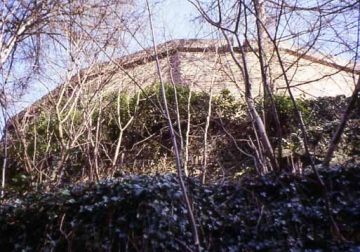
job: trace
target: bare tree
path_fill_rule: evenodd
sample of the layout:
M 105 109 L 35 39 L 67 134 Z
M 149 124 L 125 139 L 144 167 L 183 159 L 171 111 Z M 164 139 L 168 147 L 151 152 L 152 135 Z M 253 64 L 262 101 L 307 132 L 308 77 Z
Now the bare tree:
M 3 120 L 8 121 L 11 107 L 16 98 L 23 93 L 23 90 L 30 76 L 29 72 L 23 73 L 20 77 L 14 76 L 13 71 L 17 64 L 15 57 L 19 56 L 19 51 L 25 52 L 30 49 L 31 53 L 23 54 L 21 58 L 30 60 L 30 66 L 28 70 L 32 71 L 37 69 L 39 60 L 39 37 L 41 33 L 42 26 L 47 22 L 50 15 L 51 4 L 54 3 L 49 1 L 49 6 L 42 1 L 38 2 L 8 1 L 1 1 L 0 6 L 0 64 L 0 87 L 2 96 L 1 103 L 3 114 Z M 3 151 L 4 149 L 4 160 L 2 172 L 2 187 L 5 188 L 5 174 L 7 155 L 7 131 L 5 128 L 4 135 L 5 137 Z M 13 90 L 16 90 L 16 97 L 14 94 Z
M 152 16 L 150 6 L 148 0 L 147 1 L 147 6 L 149 15 L 149 19 L 152 32 L 152 39 L 155 53 L 155 57 L 157 68 L 158 74 L 160 81 L 161 87 L 161 91 L 165 113 L 165 117 L 168 122 L 169 129 L 172 143 L 174 148 L 176 163 L 177 170 L 179 182 L 183 195 L 188 212 L 190 224 L 194 241 L 195 246 L 197 251 L 201 251 L 199 238 L 197 229 L 196 222 L 190 202 L 188 196 L 187 189 L 183 180 L 183 172 L 181 162 L 181 155 L 179 151 L 175 133 L 172 124 L 169 111 L 168 106 L 165 89 L 164 82 L 162 78 L 162 74 L 158 58 L 156 43 L 154 30 L 152 22 Z
M 359 34 L 359 4 L 354 1 L 345 2 L 339 1 L 323 1 L 315 3 L 303 3 L 295 1 L 252 1 L 234 2 L 212 1 L 207 5 L 200 1 L 191 1 L 205 21 L 213 26 L 217 27 L 229 43 L 231 53 L 234 60 L 242 72 L 245 85 L 247 105 L 255 121 L 266 156 L 270 159 L 273 169 L 277 169 L 278 165 L 268 140 L 263 120 L 259 117 L 252 103 L 250 78 L 245 53 L 241 39 L 245 40 L 250 45 L 252 52 L 257 54 L 263 85 L 265 92 L 270 98 L 272 111 L 277 130 L 279 156 L 277 161 L 281 161 L 281 126 L 272 96 L 270 80 L 272 76 L 268 74 L 270 58 L 271 56 L 279 67 L 288 93 L 294 106 L 294 114 L 298 120 L 304 141 L 304 146 L 306 154 L 321 186 L 325 195 L 327 211 L 336 236 L 342 238 L 338 228 L 332 216 L 331 205 L 326 187 L 315 167 L 307 137 L 306 127 L 303 121 L 302 116 L 297 106 L 293 92 L 292 80 L 293 76 L 289 70 L 306 56 L 319 50 L 320 47 L 324 47 L 323 53 L 332 53 L 350 58 L 356 62 L 358 58 Z M 339 126 L 333 138 L 328 152 L 323 162 L 323 166 L 328 166 L 332 154 L 336 145 L 339 141 L 351 109 L 353 108 L 359 92 L 359 84 L 356 84 L 356 71 L 354 66 L 353 77 L 354 91 L 350 102 L 343 116 Z M 287 43 L 293 44 L 294 48 L 298 50 L 298 55 L 290 65 L 284 62 L 286 57 L 280 49 Z M 241 52 L 240 60 L 231 48 L 229 35 L 235 37 Z M 256 39 L 257 48 L 253 49 L 250 40 Z M 357 36 L 348 36 L 350 29 Z M 265 18 L 265 4 L 266 8 L 269 19 Z M 347 13 L 348 17 L 343 15 Z
M 232 20 L 228 19 L 224 19 L 223 15 L 228 12 L 223 12 L 224 5 L 228 5 L 219 2 L 215 3 L 209 7 L 212 12 L 215 11 L 216 21 L 204 8 L 200 1 L 190 1 L 198 10 L 203 18 L 209 23 L 219 29 L 228 42 L 228 44 L 232 58 L 241 72 L 245 85 L 245 99 L 251 116 L 254 121 L 257 128 L 257 132 L 259 133 L 260 139 L 264 149 L 259 151 L 263 151 L 266 153 L 266 157 L 270 160 L 269 166 L 270 170 L 278 170 L 278 163 L 275 157 L 273 148 L 266 133 L 265 125 L 255 107 L 252 91 L 252 84 L 249 73 L 249 68 L 243 45 L 239 36 L 240 30 L 241 29 L 240 24 L 241 19 L 245 19 L 247 23 L 247 9 L 243 13 L 242 8 L 244 7 L 242 3 L 236 3 L 232 5 L 234 16 Z M 230 35 L 234 37 L 241 51 L 241 55 L 240 60 L 233 50 L 231 41 L 230 40 Z M 263 72 L 263 81 L 265 81 L 265 87 L 267 79 L 265 69 Z M 260 57 L 262 63 L 263 58 L 263 54 Z M 251 28 L 246 26 L 245 31 Z M 266 165 L 266 161 L 262 163 Z M 266 167 L 262 168 L 266 170 Z M 261 34 L 260 37 L 264 35 Z
M 31 173 L 52 157 L 51 150 L 61 151 L 58 159 L 56 157 L 56 173 L 61 177 L 64 171 L 63 167 L 69 158 L 69 151 L 75 148 L 82 148 L 80 140 L 85 132 L 92 133 L 92 129 L 88 122 L 94 112 L 95 104 L 91 100 L 85 104 L 79 97 L 89 92 L 89 87 L 83 85 L 94 70 L 93 66 L 105 60 L 104 55 L 110 54 L 115 58 L 121 55 L 124 40 L 123 22 L 132 23 L 131 10 L 132 1 L 121 2 L 115 1 L 91 1 L 87 3 L 80 1 L 50 1 L 2 1 L 0 6 L 1 12 L 1 20 L 0 24 L 1 32 L 0 51 L 1 89 L 4 96 L 2 107 L 8 125 L 5 129 L 5 136 L 11 123 L 14 124 L 12 135 L 18 137 L 24 155 L 20 158 L 25 160 L 27 173 Z M 27 119 L 38 115 L 38 111 L 29 111 L 21 114 L 21 123 L 14 118 L 9 120 L 11 116 L 10 111 L 17 101 L 21 101 L 29 86 L 35 84 L 34 78 L 38 82 L 54 83 L 50 89 L 59 84 L 64 84 L 50 94 L 50 99 L 46 102 L 42 101 L 42 106 L 55 107 L 56 118 L 45 116 L 57 121 L 56 130 L 52 129 L 51 120 L 45 134 L 46 142 L 47 158 L 41 157 L 37 154 L 44 143 L 39 134 L 34 123 L 37 119 Z M 97 175 L 99 168 L 97 154 L 99 150 L 99 126 L 101 116 L 96 123 L 96 132 L 88 140 L 95 153 L 94 159 L 95 171 Z M 98 94 L 107 80 L 91 86 Z M 6 160 L 9 141 L 4 141 L 4 160 Z M 88 116 L 80 125 L 78 121 L 79 113 Z M 7 165 L 4 161 L 2 184 L 5 184 L 5 169 Z M 29 148 L 33 151 L 30 157 L 26 154 Z M 41 181 L 43 171 L 37 171 Z M 29 143 L 29 135 L 31 131 L 33 139 Z M 86 109 L 79 111 L 80 103 Z M 79 71 L 87 67 L 88 72 Z M 56 145 L 52 146 L 54 140 L 58 141 Z M 46 170 L 46 176 L 50 176 Z

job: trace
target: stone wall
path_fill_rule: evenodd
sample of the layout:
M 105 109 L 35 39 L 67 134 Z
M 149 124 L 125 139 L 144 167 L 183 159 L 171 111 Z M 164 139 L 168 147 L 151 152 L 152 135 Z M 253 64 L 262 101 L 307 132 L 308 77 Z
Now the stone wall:
M 242 72 L 232 58 L 226 43 L 220 40 L 174 40 L 158 46 L 158 54 L 164 83 L 172 83 L 190 85 L 194 91 L 211 92 L 216 95 L 225 88 L 230 90 L 233 95 L 239 99 L 243 98 L 245 89 Z M 333 58 L 316 52 L 308 52 L 302 56 L 304 50 L 294 50 L 283 45 L 280 49 L 281 59 L 285 67 L 288 80 L 295 97 L 302 97 L 306 98 L 341 95 L 350 96 L 355 85 L 355 74 L 359 76 L 359 69 L 352 70 L 352 65 L 345 61 L 337 58 Z M 123 91 L 133 94 L 143 88 L 160 83 L 153 49 L 148 49 L 124 57 L 109 63 L 103 63 L 83 70 L 71 80 L 62 86 L 70 86 L 70 92 L 80 83 L 83 94 L 95 93 L 95 91 L 101 91 L 105 93 Z M 246 53 L 247 67 L 249 71 L 253 97 L 261 96 L 263 91 L 259 61 L 257 55 L 257 49 L 250 50 L 248 44 L 244 49 Z M 269 73 L 272 87 L 275 93 L 287 93 L 287 86 L 277 57 L 274 52 L 269 58 Z M 47 98 L 46 96 L 24 111 L 34 111 L 42 107 Z M 242 68 L 241 54 L 239 48 L 233 47 Z M 61 85 L 57 90 L 52 91 L 51 95 L 56 97 L 57 92 L 62 89 Z
M 289 79 L 292 92 L 298 97 L 302 95 L 308 98 L 311 97 L 332 96 L 341 95 L 350 96 L 355 86 L 355 80 L 351 71 L 350 66 L 348 69 L 344 64 L 341 70 L 341 66 L 327 60 L 324 55 L 317 54 L 318 58 L 306 57 L 301 58 L 297 55 L 291 54 L 284 50 L 281 56 L 287 69 L 286 73 Z M 281 70 L 275 59 L 274 59 L 271 65 L 271 75 L 274 82 L 276 90 L 279 92 L 286 92 L 286 84 Z
M 221 42 L 216 43 L 212 40 L 208 41 L 200 40 L 181 41 L 169 42 L 164 52 L 164 48 L 166 44 L 159 46 L 163 50 L 159 52 L 161 69 L 163 78 L 166 83 L 175 83 L 189 85 L 196 91 L 212 92 L 216 94 L 226 87 L 237 97 L 244 97 L 244 83 L 241 71 L 234 62 L 230 53 Z M 281 58 L 286 69 L 286 74 L 292 91 L 296 97 L 302 96 L 308 98 L 313 97 L 342 95 L 349 96 L 354 88 L 355 82 L 351 72 L 350 66 L 336 64 L 337 59 L 332 59 L 333 63 L 324 55 L 318 53 L 314 56 L 299 56 L 297 52 L 286 48 L 281 51 Z M 156 63 L 150 55 L 141 62 L 138 53 L 133 55 L 137 63 L 131 63 L 131 55 L 127 56 L 127 62 L 123 63 L 122 67 L 109 65 L 104 67 L 113 75 L 108 82 L 105 89 L 107 92 L 120 90 L 132 93 L 137 91 L 141 88 L 159 83 L 159 77 L 157 73 Z M 259 61 L 257 57 L 257 52 L 246 51 L 246 57 L 252 85 L 252 92 L 254 97 L 262 94 L 262 85 Z M 287 89 L 285 79 L 275 54 L 270 55 L 269 73 L 273 90 L 278 93 L 286 93 Z M 236 55 L 241 63 L 241 55 L 238 49 Z

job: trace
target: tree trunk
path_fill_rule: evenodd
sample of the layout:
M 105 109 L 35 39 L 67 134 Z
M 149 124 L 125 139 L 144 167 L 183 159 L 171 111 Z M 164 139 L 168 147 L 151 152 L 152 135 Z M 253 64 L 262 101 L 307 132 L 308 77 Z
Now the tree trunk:
M 328 150 L 322 163 L 323 168 L 324 167 L 329 167 L 329 165 L 336 147 L 340 140 L 343 132 L 345 128 L 347 122 L 349 118 L 350 113 L 353 109 L 357 100 L 358 100 L 358 96 L 360 89 L 360 76 L 356 85 L 347 107 L 343 114 L 340 122 L 331 140 Z

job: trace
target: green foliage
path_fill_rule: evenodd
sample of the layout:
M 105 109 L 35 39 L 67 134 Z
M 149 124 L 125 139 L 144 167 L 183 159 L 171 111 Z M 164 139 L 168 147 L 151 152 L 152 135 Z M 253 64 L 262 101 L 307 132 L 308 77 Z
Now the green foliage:
M 102 133 L 103 141 L 117 141 L 120 130 L 119 131 L 120 124 L 119 126 L 118 119 L 120 115 L 120 121 L 123 128 L 134 114 L 135 108 L 136 103 L 134 103 L 135 97 L 130 99 L 123 93 L 114 92 L 109 94 L 105 97 L 104 102 L 105 106 L 102 112 L 104 119 L 102 123 L 102 129 L 103 127 Z M 97 109 L 92 117 L 93 123 L 96 124 L 97 119 L 99 115 L 99 110 Z
M 310 150 L 316 160 L 322 160 L 326 153 L 333 134 L 338 126 L 341 116 L 347 105 L 349 99 L 342 96 L 335 97 L 320 97 L 316 99 L 304 100 L 298 100 L 299 109 L 302 113 L 303 119 L 305 123 Z M 359 141 L 360 137 L 359 124 L 360 124 L 359 117 L 359 107 L 356 107 L 350 115 L 350 119 L 347 124 L 340 142 L 334 154 L 331 165 L 344 165 L 348 163 L 360 163 Z M 286 117 L 281 118 L 281 124 L 288 127 L 283 130 L 283 148 L 292 151 L 292 157 L 303 156 L 305 151 L 301 131 L 297 123 L 288 125 L 292 118 Z M 286 158 L 288 158 L 290 154 L 286 154 Z
M 296 117 L 294 114 L 294 106 L 290 98 L 291 97 L 279 95 L 275 96 L 275 102 L 277 109 L 279 112 L 280 121 L 286 120 L 286 121 L 290 120 L 291 123 L 295 123 Z M 297 101 L 296 99 L 296 104 L 299 111 L 305 118 L 309 115 L 309 111 L 307 107 L 306 106 L 307 102 L 306 100 L 298 99 Z
M 299 122 L 297 117 L 295 114 L 294 106 L 292 101 L 289 96 L 281 95 L 274 95 L 274 100 L 278 114 L 279 120 L 281 124 L 281 130 L 285 135 L 295 131 L 299 128 Z M 275 127 L 275 120 L 274 115 L 271 109 L 270 97 L 264 101 L 264 103 L 266 118 L 266 122 L 269 127 L 270 131 L 270 136 L 275 136 L 276 132 Z M 296 102 L 297 107 L 303 118 L 306 124 L 310 118 L 309 102 L 308 100 L 298 99 Z
M 106 177 L 110 174 L 155 174 L 159 172 L 170 172 L 174 169 L 172 144 L 167 123 L 163 113 L 163 103 L 159 85 L 154 85 L 137 94 L 131 95 L 115 92 L 105 96 L 100 104 L 96 101 L 77 105 L 63 125 L 65 146 L 60 142 L 59 125 L 58 119 L 52 111 L 44 111 L 29 124 L 25 123 L 19 133 L 11 133 L 11 144 L 8 150 L 9 155 L 6 184 L 22 190 L 42 182 L 55 181 L 61 173 L 61 182 L 73 182 L 94 177 L 89 175 L 95 168 L 85 169 L 93 164 L 98 164 L 97 170 L 100 177 Z M 190 93 L 189 87 L 178 85 L 166 85 L 165 89 L 170 113 L 170 118 L 176 133 L 179 146 L 183 148 L 189 119 L 190 120 L 189 139 L 189 166 L 190 174 L 198 174 L 202 168 L 205 127 L 209 106 L 211 105 L 210 125 L 207 134 L 207 166 L 209 181 L 215 181 L 220 178 L 229 177 L 253 170 L 255 152 L 249 145 L 249 138 L 257 145 L 252 122 L 245 104 L 240 102 L 227 90 L 223 90 L 220 94 L 213 97 L 210 105 L 210 95 L 203 93 Z M 297 105 L 304 120 L 312 153 L 319 159 L 323 156 L 331 136 L 336 127 L 347 100 L 343 97 L 328 98 L 312 100 L 297 100 Z M 282 131 L 283 162 L 290 166 L 289 157 L 300 157 L 305 153 L 298 121 L 294 113 L 293 104 L 288 96 L 274 96 Z M 358 129 L 359 108 L 351 114 L 351 121 L 346 129 L 338 152 L 335 153 L 334 163 L 358 162 L 360 155 L 358 149 L 360 134 Z M 265 109 L 267 129 L 272 145 L 277 149 L 279 141 L 277 137 L 274 119 L 269 100 L 265 100 L 263 104 L 257 103 L 257 110 Z M 114 167 L 112 163 L 119 139 L 120 128 L 125 126 L 131 119 L 131 122 L 123 133 L 118 162 Z M 98 121 L 100 123 L 99 138 L 96 138 Z M 94 144 L 99 140 L 97 148 Z M 68 129 L 76 133 L 71 134 Z M 80 135 L 76 135 L 78 129 Z
M 172 146 L 167 122 L 164 117 L 162 97 L 160 90 L 160 84 L 155 86 L 146 88 L 143 92 L 128 98 L 121 98 L 121 108 L 124 108 L 120 115 L 126 114 L 135 117 L 130 126 L 125 132 L 123 140 L 123 146 L 122 150 L 128 155 L 128 159 L 144 159 L 151 160 L 155 163 L 159 163 L 163 158 L 172 154 L 171 150 Z M 204 93 L 190 93 L 189 87 L 178 85 L 166 85 L 165 88 L 168 106 L 170 111 L 170 119 L 178 137 L 180 137 L 179 128 L 181 129 L 182 138 L 185 138 L 186 129 L 188 125 L 189 115 L 191 124 L 190 127 L 190 153 L 195 156 L 201 154 L 205 123 L 208 111 L 209 101 L 210 97 Z M 228 90 L 224 90 L 221 94 L 213 98 L 209 133 L 210 137 L 224 131 L 219 119 L 221 115 L 225 127 L 229 128 L 238 129 L 238 123 L 234 121 L 237 115 L 242 109 L 241 104 L 232 96 Z M 103 133 L 104 141 L 117 141 L 119 130 L 117 123 L 117 109 L 116 98 L 118 94 L 112 94 L 108 97 L 116 97 L 111 99 L 106 109 L 105 113 L 108 117 L 103 121 L 107 124 L 103 126 Z M 222 151 L 229 147 L 226 143 L 226 137 L 218 140 L 211 154 L 212 158 L 217 159 L 221 159 Z M 128 115 L 121 125 L 126 124 L 129 117 Z M 135 153 L 137 156 L 131 157 L 131 153 Z M 138 145 L 139 141 L 143 144 Z M 130 148 L 131 152 L 127 152 Z
M 117 170 L 116 174 L 153 174 L 157 172 L 170 172 L 173 166 L 166 158 L 172 156 L 172 145 L 168 128 L 168 123 L 164 117 L 162 97 L 159 85 L 147 88 L 142 92 L 132 95 L 116 92 L 107 94 L 103 99 L 101 104 L 95 101 L 87 103 L 83 102 L 78 104 L 71 113 L 62 124 L 63 130 L 63 140 L 68 146 L 62 145 L 59 133 L 59 123 L 55 113 L 51 109 L 44 111 L 29 124 L 24 124 L 25 135 L 11 134 L 13 143 L 9 150 L 9 163 L 11 167 L 7 183 L 13 186 L 26 185 L 18 179 L 17 174 L 24 175 L 30 178 L 26 184 L 36 183 L 53 180 L 62 172 L 62 181 L 77 181 L 86 177 L 90 173 L 83 168 L 94 162 L 93 158 L 97 131 L 96 126 L 100 122 L 99 146 L 97 154 L 100 177 L 107 176 L 119 139 L 120 129 L 132 121 L 123 132 L 119 155 L 124 156 L 121 168 Z M 170 115 L 170 119 L 176 132 L 180 145 L 180 136 L 184 139 L 189 119 L 191 124 L 189 132 L 190 138 L 189 152 L 194 158 L 202 156 L 204 131 L 209 105 L 212 106 L 208 138 L 212 146 L 211 151 L 208 155 L 213 160 L 223 160 L 227 162 L 221 166 L 225 168 L 234 166 L 239 154 L 233 143 L 225 133 L 224 129 L 228 130 L 239 140 L 248 133 L 247 127 L 243 126 L 239 116 L 246 114 L 244 106 L 235 99 L 228 90 L 223 90 L 221 94 L 213 97 L 211 105 L 209 95 L 204 93 L 190 93 L 189 87 L 178 85 L 166 85 L 165 89 Z M 148 166 L 144 167 L 143 161 L 155 163 L 153 167 Z M 64 159 L 61 165 L 60 160 Z
M 214 104 L 215 114 L 216 112 L 215 117 L 221 115 L 223 120 L 232 120 L 236 117 L 242 116 L 242 120 L 243 119 L 245 118 L 243 116 L 247 114 L 247 109 L 245 104 L 237 100 L 236 99 L 231 93 L 228 89 L 225 89 L 221 91 L 219 95 L 215 97 L 213 102 Z
M 193 251 L 191 232 L 185 207 L 176 177 L 172 175 L 162 176 L 158 175 L 153 177 L 136 176 L 122 177 L 114 181 L 105 180 L 97 184 L 89 183 L 60 188 L 50 192 L 34 192 L 24 196 L 19 195 L 12 198 L 5 198 L 0 207 L 0 242 L 3 251 L 80 251 L 139 251 L 185 251 L 184 243 Z M 203 186 L 197 179 L 190 179 L 188 183 L 199 231 L 201 244 L 203 251 L 358 251 L 360 247 L 359 221 L 360 217 L 360 167 L 350 169 L 340 168 L 329 170 L 320 170 L 320 174 L 330 189 L 334 217 L 346 242 L 340 242 L 333 237 L 330 225 L 326 214 L 323 195 L 313 173 L 302 178 L 287 174 L 272 174 L 256 177 L 244 177 L 241 183 L 227 182 Z
M 348 103 L 349 99 L 344 96 L 340 95 L 341 96 L 333 97 L 320 97 L 315 100 L 309 100 L 308 103 L 309 110 L 311 111 L 312 119 L 316 119 L 317 123 L 331 121 L 335 121 L 340 118 L 341 114 L 346 107 Z M 313 125 L 315 121 L 309 121 L 309 123 Z M 358 116 L 360 114 L 357 114 L 357 118 Z M 356 115 L 356 109 L 354 112 L 355 112 Z M 353 117 L 354 115 L 350 116 Z

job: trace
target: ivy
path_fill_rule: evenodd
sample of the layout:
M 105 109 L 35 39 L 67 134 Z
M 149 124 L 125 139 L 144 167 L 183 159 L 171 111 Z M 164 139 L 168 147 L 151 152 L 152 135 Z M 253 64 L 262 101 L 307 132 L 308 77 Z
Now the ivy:
M 99 250 L 104 251 L 135 251 L 140 249 L 150 251 L 183 251 L 185 245 L 192 249 L 192 238 L 186 210 L 176 176 L 172 174 L 151 176 L 124 176 L 115 180 L 103 180 L 98 183 L 85 183 L 54 189 L 46 193 L 39 191 L 23 196 L 19 195 L 4 199 L 0 207 L 0 243 L 3 251 L 65 251 L 69 249 L 87 251 Z M 359 221 L 360 217 L 360 167 L 355 168 L 338 168 L 331 170 L 319 170 L 330 191 L 334 217 L 347 242 L 341 242 L 333 238 L 331 228 L 327 218 L 323 199 L 315 179 L 314 174 L 310 173 L 304 177 L 299 177 L 289 174 L 271 174 L 256 177 L 244 176 L 241 182 L 225 181 L 221 184 L 201 185 L 200 180 L 192 179 L 188 180 L 188 185 L 198 226 L 203 251 L 358 251 L 360 247 Z

